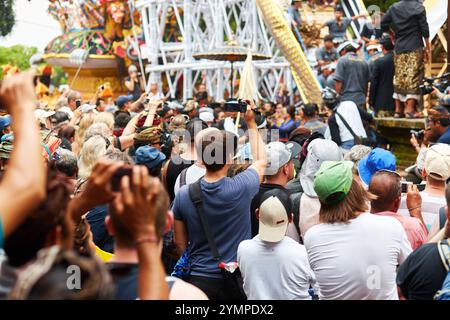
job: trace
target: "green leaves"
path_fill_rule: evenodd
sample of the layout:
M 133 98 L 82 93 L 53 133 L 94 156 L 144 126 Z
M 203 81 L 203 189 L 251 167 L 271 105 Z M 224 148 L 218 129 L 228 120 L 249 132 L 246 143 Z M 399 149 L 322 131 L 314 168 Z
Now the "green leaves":
M 4 0 L 0 1 L 0 36 L 4 36 L 8 35 L 11 31 L 15 23 L 15 18 L 13 8 L 13 0 Z

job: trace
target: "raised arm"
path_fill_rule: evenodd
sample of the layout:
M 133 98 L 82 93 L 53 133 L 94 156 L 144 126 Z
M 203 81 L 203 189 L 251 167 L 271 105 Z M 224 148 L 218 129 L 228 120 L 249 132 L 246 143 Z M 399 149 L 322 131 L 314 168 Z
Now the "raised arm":
M 46 178 L 44 161 L 41 144 L 39 130 L 34 114 L 36 99 L 33 84 L 33 73 L 23 73 L 9 77 L 2 82 L 0 89 L 0 104 L 8 109 L 12 117 L 12 127 L 14 135 L 14 146 L 9 163 L 8 168 L 0 185 L 0 215 L 3 226 L 4 238 L 8 237 L 14 230 L 26 218 L 30 211 L 38 205 L 45 197 L 45 190 Z
M 255 114 L 253 110 L 256 110 L 256 107 L 253 101 L 250 101 L 250 103 L 245 114 L 245 119 L 247 123 L 248 128 L 249 138 L 251 149 L 254 162 L 250 167 L 257 171 L 261 179 L 263 178 L 264 174 L 267 164 L 267 158 L 264 141 L 258 131 L 257 125 L 255 121 Z

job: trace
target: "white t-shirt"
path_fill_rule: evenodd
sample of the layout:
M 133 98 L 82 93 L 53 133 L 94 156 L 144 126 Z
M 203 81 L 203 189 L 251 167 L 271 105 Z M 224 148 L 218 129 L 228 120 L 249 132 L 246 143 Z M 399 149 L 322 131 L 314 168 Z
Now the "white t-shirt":
M 430 231 L 432 227 L 436 220 L 439 216 L 439 208 L 446 206 L 446 200 L 444 195 L 440 196 L 435 195 L 431 195 L 425 191 L 421 191 L 420 194 L 422 198 L 422 216 L 428 231 Z M 408 211 L 406 203 L 406 196 L 402 196 L 401 203 L 398 211 L 402 216 L 410 217 L 409 211 Z
M 187 169 L 186 176 L 186 185 L 194 183 L 204 176 L 206 172 L 206 168 L 202 167 L 199 166 L 195 163 Z M 178 192 L 180 188 L 180 178 L 181 174 L 179 174 L 176 180 L 174 188 L 174 194 L 176 195 Z
M 352 129 L 356 135 L 360 137 L 367 138 L 367 135 L 363 125 L 357 105 L 351 101 L 342 101 L 337 108 L 337 112 L 345 119 L 348 124 Z M 336 113 L 336 121 L 339 127 L 340 138 L 342 142 L 352 140 L 355 138 L 353 136 L 344 124 L 339 116 Z M 325 138 L 331 139 L 331 135 L 328 127 L 325 133 Z
M 244 290 L 249 300 L 310 300 L 311 297 L 308 292 L 310 285 L 314 285 L 315 281 L 315 277 L 309 265 L 305 247 L 289 237 L 284 237 L 279 243 L 273 243 L 262 241 L 257 234 L 253 239 L 242 241 L 238 248 L 237 257 L 239 266 L 244 282 Z
M 300 205 L 299 225 L 301 234 L 303 239 L 304 239 L 306 232 L 313 226 L 319 223 L 319 214 L 321 206 L 319 199 L 316 197 L 311 197 L 304 193 L 303 193 L 301 198 Z
M 375 215 L 368 213 L 363 213 L 348 223 L 320 224 L 311 227 L 305 235 L 305 245 L 308 255 L 310 264 L 318 282 L 320 299 L 329 300 L 397 300 L 396 269 L 407 257 L 411 253 L 412 249 L 403 227 L 399 221 L 392 217 Z

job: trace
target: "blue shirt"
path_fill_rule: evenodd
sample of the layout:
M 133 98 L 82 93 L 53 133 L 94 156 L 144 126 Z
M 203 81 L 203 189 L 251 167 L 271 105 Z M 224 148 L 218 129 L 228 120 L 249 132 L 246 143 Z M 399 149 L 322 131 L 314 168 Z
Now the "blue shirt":
M 239 243 L 251 238 L 250 206 L 253 198 L 259 191 L 259 176 L 255 169 L 249 169 L 231 178 L 225 177 L 213 183 L 209 183 L 202 179 L 200 184 L 202 191 L 204 212 L 223 262 L 230 262 L 237 261 L 237 251 Z M 222 278 L 218 262 L 214 260 L 195 207 L 190 198 L 189 194 L 188 185 L 182 187 L 176 195 L 172 209 L 176 220 L 180 220 L 184 222 L 188 231 L 191 248 L 190 258 L 191 268 L 191 275 L 215 278 Z
M 114 252 L 114 239 L 109 233 L 106 227 L 105 219 L 108 214 L 108 205 L 102 205 L 94 208 L 88 212 L 86 218 L 90 226 L 93 236 L 93 240 L 96 245 L 101 249 L 107 252 L 112 253 Z
M 437 142 L 438 143 L 442 143 L 449 144 L 450 146 L 450 127 L 448 127 L 445 132 L 441 135 Z

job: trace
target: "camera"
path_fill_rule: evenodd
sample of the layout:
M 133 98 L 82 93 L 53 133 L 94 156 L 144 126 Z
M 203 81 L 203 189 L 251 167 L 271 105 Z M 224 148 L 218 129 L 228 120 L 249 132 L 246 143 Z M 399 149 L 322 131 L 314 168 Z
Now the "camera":
M 423 140 L 425 132 L 425 130 L 415 131 L 417 130 L 410 130 L 410 133 L 415 136 L 417 140 Z
M 423 95 L 429 94 L 433 91 L 433 87 L 436 87 L 440 92 L 444 92 L 447 87 L 450 86 L 450 73 L 446 73 L 439 77 L 425 77 L 423 81 L 423 84 L 419 86 L 420 94 Z
M 230 100 L 224 103 L 223 110 L 225 112 L 238 112 L 245 113 L 247 110 L 248 103 L 241 99 L 238 100 Z

